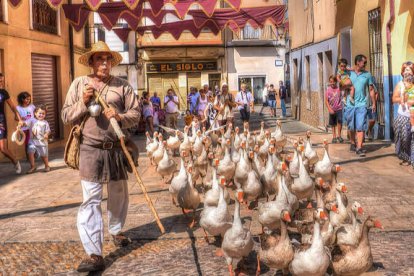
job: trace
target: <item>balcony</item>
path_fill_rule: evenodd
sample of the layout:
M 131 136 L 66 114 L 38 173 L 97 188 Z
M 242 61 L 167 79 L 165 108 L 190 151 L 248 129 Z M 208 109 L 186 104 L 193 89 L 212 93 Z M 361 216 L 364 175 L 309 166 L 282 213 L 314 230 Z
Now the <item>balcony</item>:
M 276 27 L 269 25 L 265 25 L 262 30 L 259 28 L 255 29 L 248 24 L 238 32 L 233 32 L 233 40 L 227 43 L 228 46 L 269 46 L 267 45 L 277 46 L 284 45 L 284 39 L 279 39 L 276 32 Z
M 48 4 L 45 0 L 32 0 L 32 12 L 33 20 L 32 25 L 34 30 L 57 35 L 58 33 L 58 18 L 57 11 L 53 10 Z

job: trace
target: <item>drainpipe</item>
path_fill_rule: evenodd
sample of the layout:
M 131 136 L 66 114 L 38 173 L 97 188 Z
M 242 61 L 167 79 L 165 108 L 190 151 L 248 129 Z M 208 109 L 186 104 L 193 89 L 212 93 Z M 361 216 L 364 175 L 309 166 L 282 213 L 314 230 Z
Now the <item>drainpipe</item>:
M 70 75 L 71 83 L 74 79 L 74 55 L 73 38 L 73 28 L 71 24 L 69 24 L 69 42 L 70 60 Z M 68 0 L 68 4 L 70 5 L 72 4 L 72 0 Z
M 387 52 L 388 72 L 388 93 L 384 93 L 385 109 L 385 137 L 384 137 L 386 141 L 390 141 L 393 135 L 391 125 L 392 120 L 393 122 L 393 104 L 391 100 L 393 92 L 394 85 L 393 84 L 392 63 L 391 42 L 391 29 L 394 23 L 395 15 L 395 0 L 390 0 L 390 17 L 386 25 Z

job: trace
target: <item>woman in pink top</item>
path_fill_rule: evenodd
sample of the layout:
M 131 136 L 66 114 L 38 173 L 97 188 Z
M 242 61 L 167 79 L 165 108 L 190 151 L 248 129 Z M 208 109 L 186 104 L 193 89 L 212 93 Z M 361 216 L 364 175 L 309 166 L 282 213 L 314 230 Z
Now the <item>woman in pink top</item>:
M 206 94 L 207 91 L 203 90 L 205 89 L 200 89 L 199 92 L 200 96 L 198 97 L 196 107 L 197 107 L 197 111 L 199 118 L 200 121 L 202 121 L 205 119 L 204 116 L 205 109 L 207 108 L 208 100 L 208 98 Z
M 331 143 L 336 143 L 338 142 L 343 143 L 344 140 L 342 139 L 341 134 L 342 125 L 343 117 L 342 113 L 341 92 L 339 87 L 337 84 L 337 80 L 336 76 L 332 75 L 329 78 L 329 85 L 327 88 L 325 95 L 325 103 L 329 112 L 329 124 L 332 128 L 333 138 Z

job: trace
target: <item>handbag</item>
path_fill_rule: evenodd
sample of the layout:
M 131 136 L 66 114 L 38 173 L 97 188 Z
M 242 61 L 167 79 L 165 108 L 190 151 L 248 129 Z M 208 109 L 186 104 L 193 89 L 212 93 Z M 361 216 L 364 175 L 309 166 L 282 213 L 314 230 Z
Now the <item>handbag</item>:
M 80 145 L 81 143 L 82 133 L 84 125 L 89 115 L 86 115 L 83 119 L 80 125 L 74 125 L 71 130 L 67 141 L 65 146 L 64 155 L 64 161 L 67 166 L 78 171 L 79 167 Z

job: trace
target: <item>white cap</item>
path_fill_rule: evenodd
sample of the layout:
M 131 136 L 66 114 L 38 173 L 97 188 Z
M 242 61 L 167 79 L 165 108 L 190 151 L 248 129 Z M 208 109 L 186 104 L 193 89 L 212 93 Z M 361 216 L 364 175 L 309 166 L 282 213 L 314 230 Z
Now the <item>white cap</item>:
M 221 86 L 221 87 L 226 86 L 227 86 L 229 85 L 225 82 L 223 82 Z
M 209 86 L 209 84 L 208 83 L 204 83 L 203 86 L 204 87 L 205 86 Z

